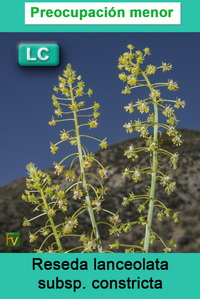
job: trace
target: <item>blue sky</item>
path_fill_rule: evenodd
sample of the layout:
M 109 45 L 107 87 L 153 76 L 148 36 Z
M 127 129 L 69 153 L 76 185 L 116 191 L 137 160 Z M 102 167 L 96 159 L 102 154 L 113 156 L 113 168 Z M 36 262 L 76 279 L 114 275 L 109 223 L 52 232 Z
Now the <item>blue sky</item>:
M 52 167 L 53 161 L 59 161 L 70 148 L 62 149 L 56 156 L 51 154 L 49 150 L 49 141 L 56 142 L 59 138 L 59 130 L 64 128 L 69 129 L 71 128 L 62 126 L 49 127 L 48 122 L 53 114 L 54 107 L 52 105 L 51 96 L 53 92 L 52 88 L 57 82 L 57 76 L 61 74 L 67 63 L 71 63 L 73 68 L 83 77 L 87 87 L 95 90 L 90 102 L 96 101 L 101 104 L 101 115 L 99 119 L 99 128 L 90 132 L 101 139 L 107 137 L 109 145 L 132 136 L 124 131 L 123 124 L 132 118 L 139 117 L 139 115 L 126 113 L 123 107 L 131 101 L 143 96 L 143 92 L 130 95 L 120 94 L 124 84 L 118 79 L 117 59 L 120 55 L 126 51 L 126 45 L 131 43 L 138 49 L 150 47 L 152 54 L 145 63 L 159 65 L 162 61 L 173 63 L 173 70 L 163 75 L 161 71 L 162 80 L 155 76 L 155 81 L 172 79 L 178 82 L 180 86 L 180 91 L 170 94 L 173 98 L 177 95 L 182 99 L 188 101 L 185 110 L 178 111 L 179 127 L 196 130 L 200 130 L 199 112 L 200 108 L 199 90 L 200 82 L 200 33 L 194 33 L 0 33 L 0 82 L 1 86 L 0 101 L 0 138 L 1 146 L 0 165 L 1 169 L 0 186 L 4 185 L 17 178 L 26 176 L 25 165 L 30 162 L 34 162 L 39 168 L 44 169 Z M 61 61 L 58 67 L 22 67 L 18 65 L 17 60 L 18 44 L 23 43 L 58 43 L 61 50 Z M 99 149 L 96 143 L 92 141 L 86 144 L 91 152 Z

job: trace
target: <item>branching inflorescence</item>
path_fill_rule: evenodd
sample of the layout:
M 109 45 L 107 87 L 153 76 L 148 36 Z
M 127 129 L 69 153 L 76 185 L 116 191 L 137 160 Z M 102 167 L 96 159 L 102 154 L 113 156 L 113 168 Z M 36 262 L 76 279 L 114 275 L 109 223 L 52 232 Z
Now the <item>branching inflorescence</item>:
M 82 134 L 82 129 L 87 126 L 92 129 L 97 127 L 98 123 L 97 119 L 100 114 L 98 110 L 100 106 L 96 101 L 92 106 L 85 107 L 85 102 L 78 99 L 89 96 L 94 92 L 90 89 L 85 91 L 85 84 L 80 76 L 77 76 L 75 71 L 72 69 L 70 64 L 68 64 L 62 75 L 58 77 L 59 82 L 58 87 L 54 86 L 54 90 L 56 94 L 52 95 L 53 104 L 56 108 L 54 112 L 59 119 L 52 118 L 48 125 L 53 126 L 61 122 L 72 123 L 72 127 L 68 130 L 64 129 L 60 131 L 60 140 L 56 143 L 50 143 L 50 147 L 52 154 L 56 153 L 62 143 L 68 142 L 76 149 L 74 153 L 67 155 L 59 162 L 54 163 L 55 171 L 57 175 L 64 175 L 66 180 L 72 184 L 64 191 L 57 185 L 52 185 L 50 176 L 37 169 L 32 163 L 27 166 L 29 174 L 27 181 L 27 189 L 23 195 L 23 199 L 37 205 L 36 210 L 43 212 L 31 220 L 25 219 L 24 224 L 29 226 L 32 220 L 41 216 L 47 216 L 48 219 L 44 227 L 34 234 L 30 233 L 30 242 L 34 242 L 40 232 L 47 237 L 39 248 L 39 252 L 43 251 L 43 246 L 46 240 L 52 235 L 55 237 L 56 250 L 53 246 L 46 251 L 60 252 L 66 252 L 61 245 L 60 239 L 64 237 L 71 236 L 79 237 L 79 239 L 84 245 L 68 250 L 68 252 L 80 249 L 84 252 L 93 252 L 96 248 L 100 253 L 104 252 L 94 212 L 105 211 L 112 215 L 110 217 L 111 223 L 101 222 L 99 224 L 108 224 L 111 230 L 117 226 L 116 221 L 111 221 L 115 214 L 107 211 L 102 208 L 102 204 L 106 191 L 102 184 L 102 179 L 106 179 L 108 167 L 103 167 L 101 163 L 96 159 L 94 154 L 89 152 L 82 142 L 82 138 L 90 138 L 98 141 L 101 148 L 107 148 L 106 138 L 102 140 L 96 138 L 88 135 Z M 63 223 L 55 225 L 54 218 L 58 211 L 65 213 L 67 212 L 67 204 L 70 198 L 73 200 L 79 200 L 81 206 L 71 215 L 66 217 Z M 75 234 L 78 226 L 79 216 L 86 211 L 88 211 L 92 229 L 89 237 L 84 232 L 80 235 Z M 89 169 L 95 163 L 97 167 L 97 174 L 90 173 Z M 87 178 L 92 176 L 97 181 L 98 187 L 95 184 L 91 185 Z M 79 167 L 78 175 L 73 169 L 74 161 L 78 161 Z M 64 165 L 67 159 L 71 159 L 70 166 L 66 169 Z
M 34 211 L 39 213 L 31 219 L 24 218 L 24 226 L 31 226 L 32 221 L 36 219 L 44 219 L 43 224 L 36 232 L 29 232 L 29 241 L 33 242 L 43 235 L 42 242 L 36 252 L 92 252 L 97 251 L 101 253 L 124 247 L 126 252 L 149 252 L 149 245 L 159 239 L 164 246 L 164 252 L 170 252 L 176 245 L 173 237 L 169 240 L 165 240 L 153 230 L 152 221 L 155 215 L 160 222 L 165 217 L 171 217 L 178 223 L 178 212 L 175 213 L 158 198 L 156 188 L 159 182 L 163 187 L 168 196 L 175 190 L 175 183 L 168 174 L 164 174 L 161 167 L 163 156 L 167 156 L 171 167 L 176 170 L 178 159 L 178 152 L 170 152 L 162 147 L 162 141 L 161 136 L 164 128 L 167 135 L 171 137 L 173 144 L 177 146 L 182 144 L 181 133 L 176 130 L 177 121 L 174 110 L 185 106 L 185 102 L 179 98 L 169 99 L 160 92 L 164 86 L 170 91 L 175 91 L 179 89 L 178 83 L 170 79 L 166 82 L 160 82 L 152 83 L 149 77 L 159 71 L 165 72 L 173 69 L 171 64 L 163 63 L 158 67 L 150 64 L 142 67 L 146 56 L 150 55 L 150 49 L 146 48 L 142 51 L 134 51 L 134 46 L 128 44 L 128 51 L 119 57 L 118 67 L 121 71 L 118 78 L 126 83 L 122 93 L 129 94 L 136 88 L 146 88 L 147 94 L 146 99 L 137 99 L 124 107 L 127 112 L 132 113 L 137 109 L 141 114 L 148 115 L 142 120 L 130 121 L 123 126 L 128 133 L 137 132 L 145 139 L 144 146 L 136 147 L 132 143 L 123 154 L 134 162 L 139 157 L 141 152 L 149 152 L 150 164 L 141 169 L 137 164 L 134 169 L 126 168 L 123 173 L 124 177 L 130 178 L 135 182 L 141 181 L 144 175 L 150 175 L 151 179 L 150 187 L 146 190 L 146 194 L 137 195 L 132 192 L 122 200 L 124 206 L 136 201 L 138 205 L 139 218 L 133 221 L 126 220 L 126 222 L 122 223 L 118 212 L 114 213 L 102 207 L 107 188 L 103 186 L 102 181 L 108 177 L 108 167 L 103 166 L 96 158 L 82 143 L 83 138 L 89 138 L 98 142 L 101 148 L 107 148 L 106 138 L 102 140 L 81 132 L 84 130 L 96 128 L 98 124 L 99 109 L 100 105 L 96 102 L 88 106 L 81 100 L 92 96 L 93 92 L 90 88 L 85 91 L 85 84 L 68 63 L 62 75 L 58 77 L 58 86 L 54 86 L 55 93 L 52 97 L 56 118 L 52 118 L 48 125 L 54 126 L 59 123 L 65 124 L 65 128 L 60 131 L 58 143 L 50 143 L 51 154 L 56 154 L 62 144 L 70 144 L 75 150 L 69 153 L 59 162 L 54 162 L 55 174 L 64 177 L 68 182 L 68 187 L 65 188 L 53 183 L 50 175 L 39 170 L 31 162 L 27 167 L 28 172 L 27 187 L 23 195 L 24 200 L 35 205 Z M 119 237 L 122 232 L 128 233 L 134 225 L 145 225 L 144 237 L 139 245 L 123 244 L 117 239 L 114 244 L 110 244 L 110 250 L 104 250 L 99 230 L 99 225 L 105 225 L 109 227 L 109 234 Z M 86 212 L 89 216 L 91 225 L 90 229 L 79 228 L 80 216 Z M 63 239 L 73 237 L 77 238 L 81 245 L 66 250 Z M 101 221 L 97 222 L 95 213 L 99 213 L 99 218 L 101 210 L 109 214 L 109 222 Z M 73 200 L 77 202 L 77 209 L 72 213 L 67 210 Z M 166 121 L 161 120 L 166 116 Z
M 164 62 L 158 67 L 150 64 L 142 67 L 146 57 L 151 54 L 149 48 L 146 48 L 142 51 L 133 51 L 135 47 L 131 45 L 127 45 L 128 51 L 119 57 L 118 68 L 122 71 L 119 75 L 119 79 L 126 83 L 125 87 L 122 91 L 123 94 L 130 94 L 136 88 L 144 87 L 147 91 L 147 97 L 144 99 L 138 99 L 124 107 L 127 112 L 133 113 L 136 108 L 141 114 L 147 114 L 147 117 L 143 120 L 138 119 L 125 124 L 124 127 L 128 133 L 137 132 L 145 139 L 146 143 L 145 147 L 135 147 L 132 143 L 124 154 L 128 158 L 134 161 L 139 157 L 139 153 L 143 151 L 150 153 L 150 166 L 143 168 L 135 167 L 133 170 L 126 168 L 122 176 L 130 178 L 135 182 L 140 181 L 145 173 L 151 175 L 151 184 L 146 194 L 136 195 L 132 192 L 128 197 L 124 198 L 123 203 L 124 206 L 136 200 L 140 202 L 138 209 L 140 216 L 137 223 L 146 225 L 145 236 L 141 243 L 143 246 L 142 252 L 149 252 L 149 245 L 154 243 L 156 239 L 160 240 L 164 246 L 164 251 L 167 252 L 171 251 L 171 247 L 176 246 L 174 237 L 167 241 L 162 239 L 157 233 L 153 231 L 152 222 L 154 211 L 157 215 L 157 219 L 161 221 L 165 217 L 171 217 L 178 223 L 178 213 L 175 213 L 164 204 L 161 200 L 157 199 L 156 192 L 156 186 L 158 182 L 164 187 L 165 192 L 169 195 L 175 190 L 175 183 L 168 174 L 164 174 L 160 169 L 163 155 L 168 155 L 170 166 L 176 169 L 178 160 L 178 152 L 172 153 L 162 148 L 161 133 L 160 128 L 166 130 L 166 134 L 170 136 L 174 145 L 179 146 L 182 144 L 181 135 L 176 129 L 176 125 L 178 121 L 175 114 L 175 109 L 185 106 L 185 102 L 178 98 L 172 100 L 167 98 L 162 97 L 161 88 L 165 87 L 170 91 L 175 91 L 179 89 L 178 83 L 170 79 L 166 82 L 157 83 L 151 83 L 150 76 L 161 70 L 163 72 L 172 70 L 172 65 Z M 159 112 L 167 118 L 165 123 L 160 122 L 159 117 Z

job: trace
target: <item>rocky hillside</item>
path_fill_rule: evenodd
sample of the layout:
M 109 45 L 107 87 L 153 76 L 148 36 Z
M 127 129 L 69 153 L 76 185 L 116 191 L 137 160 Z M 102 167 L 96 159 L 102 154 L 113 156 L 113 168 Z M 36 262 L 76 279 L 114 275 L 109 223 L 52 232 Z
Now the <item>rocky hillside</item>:
M 170 174 L 177 183 L 176 191 L 169 197 L 162 191 L 162 186 L 158 186 L 157 194 L 157 198 L 161 198 L 167 206 L 175 211 L 180 212 L 180 222 L 175 224 L 168 218 L 162 222 L 154 221 L 154 230 L 163 237 L 167 239 L 173 235 L 178 243 L 175 252 L 200 252 L 200 132 L 186 130 L 182 130 L 184 144 L 179 148 L 180 158 L 177 170 L 171 170 L 168 166 L 168 159 L 164 157 L 162 169 L 167 173 Z M 105 181 L 105 185 L 108 189 L 104 204 L 104 208 L 109 209 L 115 212 L 119 211 L 123 221 L 128 219 L 131 221 L 137 217 L 137 207 L 132 204 L 126 207 L 122 207 L 121 203 L 124 196 L 126 196 L 132 191 L 138 194 L 144 193 L 150 182 L 147 176 L 143 181 L 134 184 L 131 180 L 123 179 L 121 175 L 122 171 L 127 167 L 131 168 L 139 163 L 140 167 L 145 167 L 149 166 L 148 157 L 148 153 L 142 155 L 136 162 L 132 162 L 123 156 L 124 150 L 132 143 L 137 147 L 143 145 L 143 141 L 139 138 L 134 138 L 120 142 L 109 147 L 108 149 L 97 152 L 96 156 L 102 164 L 109 167 L 109 178 Z M 29 243 L 27 234 L 30 228 L 22 227 L 23 216 L 33 217 L 32 206 L 21 199 L 21 195 L 25 188 L 25 179 L 19 179 L 6 186 L 0 188 L 0 252 L 32 252 L 35 245 Z M 141 240 L 144 234 L 144 227 L 141 226 L 122 236 L 123 243 L 136 244 Z M 17 232 L 18 230 L 21 234 L 21 246 L 18 248 L 7 248 L 4 246 L 5 240 L 5 232 Z M 64 190 L 69 184 L 62 176 L 58 177 L 54 174 L 52 168 L 46 171 L 51 174 L 55 182 L 60 184 Z M 109 236 L 108 232 L 102 226 L 103 241 L 105 245 L 114 241 L 113 236 Z M 171 145 L 170 141 L 165 135 L 164 140 L 164 147 L 167 149 L 173 148 L 175 152 L 178 149 Z M 85 216 L 80 222 L 80 230 L 87 230 L 87 227 L 81 227 L 85 221 L 89 227 L 89 219 Z M 161 251 L 160 244 L 156 243 L 150 251 L 157 252 Z M 77 204 L 77 201 L 71 201 L 68 213 L 70 213 Z M 70 248 L 73 244 L 73 240 L 67 239 L 65 245 Z M 34 231 L 39 227 L 40 223 L 36 221 L 31 230 Z M 79 168 L 75 165 L 75 172 Z M 106 215 L 100 214 L 104 217 Z

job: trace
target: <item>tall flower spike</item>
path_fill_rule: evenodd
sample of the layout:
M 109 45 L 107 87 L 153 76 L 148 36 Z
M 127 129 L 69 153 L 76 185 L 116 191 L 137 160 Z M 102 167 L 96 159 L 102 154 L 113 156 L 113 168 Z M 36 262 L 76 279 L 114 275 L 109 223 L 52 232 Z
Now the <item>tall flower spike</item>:
M 56 109 L 55 114 L 60 117 L 67 116 L 68 118 L 61 120 L 53 120 L 57 123 L 61 121 L 72 122 L 74 127 L 70 131 L 62 130 L 60 136 L 61 141 L 55 144 L 51 144 L 51 152 L 55 154 L 58 149 L 58 144 L 68 141 L 71 145 L 75 145 L 78 152 L 65 157 L 61 162 L 56 164 L 56 172 L 59 174 L 61 168 L 57 167 L 69 158 L 73 158 L 69 170 L 61 170 L 65 172 L 67 181 L 71 181 L 75 179 L 75 174 L 72 168 L 73 162 L 77 159 L 79 162 L 80 174 L 77 182 L 72 184 L 71 191 L 73 191 L 73 199 L 83 201 L 84 212 L 86 207 L 87 208 L 92 226 L 92 235 L 94 235 L 96 246 L 99 252 L 103 252 L 101 240 L 94 213 L 95 208 L 91 200 L 91 192 L 94 199 L 96 196 L 96 201 L 99 200 L 95 186 L 90 186 L 87 180 L 87 174 L 91 175 L 95 177 L 96 176 L 88 172 L 92 165 L 97 162 L 98 168 L 97 172 L 101 178 L 106 178 L 107 176 L 106 168 L 101 165 L 96 159 L 94 155 L 88 152 L 82 142 L 82 137 L 97 140 L 102 148 L 106 148 L 107 146 L 106 139 L 101 140 L 88 135 L 83 135 L 81 132 L 82 127 L 86 126 L 90 129 L 95 129 L 98 125 L 97 119 L 100 114 L 98 110 L 100 106 L 96 101 L 91 107 L 85 107 L 85 101 L 80 100 L 81 97 L 92 96 L 93 92 L 90 88 L 85 92 L 85 84 L 81 76 L 77 76 L 75 71 L 72 68 L 70 64 L 68 64 L 62 75 L 58 77 L 59 82 L 58 87 L 56 87 L 57 94 L 61 93 L 61 98 L 54 95 L 52 98 L 55 103 L 55 96 L 60 108 L 62 106 L 62 116 L 59 107 L 59 114 Z M 98 210 L 98 212 L 101 208 L 101 205 Z M 66 231 L 66 226 L 63 230 Z M 52 126 L 52 120 L 50 124 Z M 99 178 L 97 182 L 100 182 Z
M 107 179 L 108 175 L 108 167 L 104 167 L 96 158 L 94 154 L 89 152 L 82 142 L 82 138 L 89 138 L 98 142 L 101 148 L 107 148 L 107 143 L 106 138 L 101 140 L 89 135 L 83 135 L 82 131 L 83 127 L 88 127 L 88 131 L 97 127 L 98 123 L 97 119 L 100 114 L 98 110 L 100 106 L 97 102 L 85 107 L 85 101 L 79 100 L 83 97 L 91 97 L 94 92 L 90 89 L 85 90 L 85 84 L 80 76 L 77 76 L 69 63 L 62 75 L 58 77 L 58 86 L 54 86 L 53 90 L 56 94 L 52 95 L 53 106 L 57 108 L 54 110 L 56 117 L 51 119 L 49 125 L 54 126 L 61 121 L 65 126 L 60 129 L 58 142 L 54 143 L 50 142 L 50 151 L 55 155 L 62 145 L 68 143 L 76 150 L 66 156 L 59 162 L 54 162 L 54 174 L 63 176 L 70 184 L 66 191 L 62 190 L 58 184 L 53 184 L 52 180 L 49 175 L 39 170 L 31 163 L 27 167 L 29 175 L 26 181 L 27 188 L 22 197 L 24 200 L 36 205 L 35 211 L 41 213 L 31 219 L 24 218 L 23 226 L 31 226 L 33 220 L 46 218 L 45 225 L 35 232 L 29 232 L 29 242 L 39 242 L 41 237 L 45 237 L 39 248 L 34 250 L 37 252 L 70 252 L 74 251 L 91 252 L 97 250 L 101 253 L 103 249 L 96 220 L 95 212 L 99 214 L 103 210 L 110 215 L 114 213 L 103 209 L 102 205 L 107 188 L 103 188 L 102 179 Z M 79 223 L 79 216 L 88 211 L 91 224 L 90 237 L 82 237 L 86 234 L 78 235 L 75 230 L 87 230 L 87 227 L 80 228 Z M 65 250 L 61 241 L 65 237 L 78 237 L 77 243 L 80 240 L 84 245 Z M 77 209 L 69 215 L 68 208 L 70 201 L 77 201 Z M 79 161 L 79 176 L 73 167 L 75 161 Z M 97 181 L 91 186 L 88 176 L 92 177 Z M 64 165 L 66 161 L 70 161 L 70 165 L 67 170 Z M 96 171 L 97 175 L 93 173 L 94 168 L 89 172 L 93 165 L 97 166 Z M 116 224 L 111 225 L 105 222 L 100 222 L 116 229 Z M 48 244 L 52 239 L 53 243 L 48 246 Z M 59 217 L 56 216 L 59 211 Z
M 164 246 L 164 251 L 169 253 L 169 247 L 173 243 L 169 241 L 167 245 L 161 237 L 153 231 L 152 225 L 153 213 L 156 212 L 154 208 L 157 208 L 157 219 L 161 221 L 165 217 L 171 216 L 177 223 L 177 218 L 173 212 L 169 209 L 160 201 L 156 199 L 156 186 L 159 180 L 168 196 L 175 188 L 175 182 L 171 181 L 170 177 L 162 173 L 159 168 L 162 155 L 166 155 L 170 158 L 169 163 L 175 170 L 177 166 L 178 153 L 172 153 L 161 148 L 161 139 L 159 138 L 160 128 L 166 129 L 166 133 L 172 138 L 172 143 L 178 146 L 182 144 L 181 135 L 175 128 L 177 121 L 175 113 L 175 109 L 185 106 L 185 102 L 178 98 L 176 100 L 166 99 L 162 96 L 161 88 L 165 87 L 170 91 L 175 91 L 179 89 L 178 83 L 170 79 L 166 82 L 158 83 L 151 83 L 149 76 L 154 75 L 160 68 L 163 72 L 172 70 L 172 64 L 162 62 L 161 66 L 157 66 L 149 64 L 147 66 L 141 67 L 145 60 L 146 56 L 151 54 L 149 47 L 141 51 L 132 52 L 135 47 L 128 45 L 129 52 L 126 52 L 119 57 L 118 67 L 121 71 L 118 78 L 126 84 L 122 92 L 124 94 L 130 94 L 132 90 L 138 87 L 143 87 L 147 89 L 147 99 L 134 101 L 124 107 L 127 112 L 132 112 L 137 108 L 141 114 L 146 114 L 153 110 L 153 113 L 149 114 L 146 119 L 142 120 L 130 121 L 124 125 L 127 132 L 131 133 L 135 131 L 139 132 L 141 137 L 144 137 L 146 141 L 146 147 L 136 148 L 132 145 L 124 152 L 128 158 L 133 160 L 138 157 L 140 152 L 145 151 L 150 152 L 150 163 L 151 167 L 147 167 L 143 169 L 135 168 L 133 171 L 127 168 L 123 174 L 123 176 L 131 177 L 134 182 L 141 180 L 144 173 L 151 175 L 151 181 L 150 190 L 144 195 L 134 196 L 134 201 L 144 199 L 146 200 L 144 204 L 140 204 L 138 209 L 139 213 L 145 213 L 148 203 L 148 211 L 147 215 L 142 216 L 143 222 L 146 226 L 145 232 L 145 236 L 143 244 L 143 252 L 149 252 L 149 244 L 153 244 L 156 239 L 160 240 Z M 159 110 L 166 118 L 166 123 L 159 123 Z M 123 205 L 126 205 L 133 201 L 132 196 L 124 199 Z M 134 73 L 134 83 L 129 79 Z M 150 134 L 149 128 L 153 127 L 153 134 Z M 141 215 L 137 224 L 141 224 Z
M 23 223 L 24 226 L 31 226 L 31 222 L 37 218 L 46 216 L 48 220 L 49 225 L 46 224 L 44 227 L 42 227 L 34 233 L 29 233 L 29 242 L 35 242 L 38 238 L 39 233 L 46 238 L 44 240 L 41 244 L 39 251 L 42 249 L 48 239 L 53 235 L 57 246 L 57 248 L 55 248 L 55 252 L 63 252 L 63 249 L 60 238 L 60 232 L 53 218 L 56 214 L 58 210 L 65 211 L 67 210 L 67 200 L 65 197 L 65 192 L 61 191 L 59 185 L 53 185 L 51 179 L 49 175 L 37 169 L 33 163 L 29 163 L 27 167 L 29 177 L 26 180 L 26 185 L 27 189 L 21 198 L 37 206 L 33 211 L 40 211 L 40 214 L 33 218 L 29 220 L 26 217 Z M 62 195 L 62 206 L 60 205 L 52 207 L 52 200 L 56 198 L 56 205 L 58 202 L 58 194 Z

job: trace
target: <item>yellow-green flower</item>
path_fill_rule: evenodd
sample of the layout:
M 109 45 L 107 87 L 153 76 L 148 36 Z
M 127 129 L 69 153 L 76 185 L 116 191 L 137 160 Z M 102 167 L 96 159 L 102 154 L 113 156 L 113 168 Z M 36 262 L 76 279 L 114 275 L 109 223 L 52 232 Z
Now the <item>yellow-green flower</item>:
M 106 138 L 102 140 L 99 144 L 100 147 L 104 149 L 106 149 L 108 146 Z
M 169 79 L 168 82 L 168 88 L 170 91 L 174 91 L 178 89 L 179 89 L 178 83 L 174 81 L 171 79 Z
M 183 142 L 181 139 L 182 135 L 180 133 L 176 134 L 172 139 L 172 141 L 176 146 L 180 146 Z
M 140 168 L 135 168 L 132 174 L 132 178 L 134 182 L 137 182 L 141 180 L 142 179 L 141 172 L 139 169 Z
M 96 102 L 94 102 L 94 107 L 93 105 L 94 111 L 96 111 L 100 108 L 100 104 Z
M 76 218 L 77 219 L 71 218 L 66 218 L 65 225 L 64 223 L 63 231 L 65 234 L 70 233 L 77 228 L 78 224 L 78 219 Z
M 31 233 L 29 233 L 29 242 L 31 243 L 36 241 L 38 237 L 38 236 L 35 235 Z
M 180 98 L 176 98 L 176 102 L 174 106 L 174 107 L 178 109 L 179 108 L 181 107 L 184 108 L 186 104 L 186 102 L 181 100 Z
M 161 95 L 161 94 L 160 90 L 155 89 L 154 88 L 150 94 L 149 93 L 150 98 L 155 99 L 159 98 Z
M 71 109 L 73 111 L 77 111 L 78 109 L 78 104 L 76 102 L 74 103 L 70 105 L 69 104 L 69 109 Z
M 98 126 L 98 122 L 94 119 L 93 120 L 89 120 L 88 124 L 90 128 L 96 128 Z
M 140 112 L 141 114 L 146 113 L 148 113 L 150 109 L 148 105 L 145 101 L 146 100 L 139 100 L 135 103 L 137 104 L 137 108 Z
M 59 148 L 55 145 L 56 144 L 51 143 L 50 144 L 51 153 L 54 154 L 58 151 Z
M 81 189 L 77 188 L 74 188 L 72 189 L 73 193 L 73 197 L 72 195 L 73 199 L 77 200 L 75 199 L 81 199 L 83 196 L 83 191 Z
M 67 200 L 65 199 L 60 199 L 58 202 L 58 208 L 62 211 L 64 212 L 67 211 Z
M 64 166 L 62 166 L 58 163 L 56 163 L 54 164 L 55 172 L 54 173 L 58 175 L 61 175 L 59 174 L 63 173 L 64 169 Z
M 146 70 L 145 70 L 148 75 L 155 74 L 156 70 L 156 66 L 152 65 L 147 65 Z
M 131 120 L 129 123 L 125 123 L 123 126 L 126 130 L 127 133 L 132 133 L 134 130 L 134 125 Z
M 109 217 L 109 221 L 112 223 L 117 224 L 115 223 L 120 223 L 121 221 L 120 216 L 119 218 L 119 213 L 117 213 Z
M 82 96 L 83 95 L 83 91 L 80 87 L 79 89 L 76 89 L 75 94 L 76 92 L 76 96 Z
M 127 81 L 127 76 L 124 72 L 122 73 L 121 73 L 118 75 L 119 79 L 123 81 L 123 82 Z
M 70 142 L 71 145 L 76 146 L 77 144 L 77 138 L 75 137 L 71 139 Z
M 128 76 L 127 79 L 127 83 L 132 86 L 137 85 L 138 82 L 137 77 L 138 76 L 130 75 L 132 76 Z
M 88 96 L 90 97 L 93 93 L 93 92 L 89 87 L 88 92 Z
M 31 222 L 25 217 L 24 216 L 23 226 L 31 226 Z
M 61 108 L 57 108 L 59 109 L 54 110 L 54 112 L 57 116 L 62 117 L 62 112 L 63 112 Z
M 49 209 L 47 213 L 49 216 L 54 216 L 56 214 L 56 210 L 52 209 Z
M 55 86 L 54 85 L 53 89 L 57 94 L 59 90 L 59 89 Z
M 170 117 L 174 116 L 174 110 L 170 105 L 166 105 L 163 111 L 162 110 L 163 115 L 164 115 L 168 117 Z
M 122 90 L 122 94 L 130 94 L 131 92 L 130 88 L 128 87 L 130 86 L 125 86 L 125 88 L 126 89 Z
M 167 253 L 171 252 L 171 248 L 167 247 L 166 247 L 162 250 L 166 253 Z
M 133 161 L 139 157 L 136 153 L 136 151 L 133 145 L 130 145 L 127 150 L 125 150 L 124 154 L 128 159 L 132 159 Z
M 172 68 L 172 66 L 169 62 L 168 64 L 163 62 L 162 61 L 162 66 L 163 72 L 168 71 L 170 71 Z
M 132 44 L 128 44 L 127 47 L 129 50 L 133 50 L 135 48 Z
M 140 69 L 137 65 L 131 68 L 131 72 L 132 74 L 137 76 L 138 74 L 139 76 Z
M 55 126 L 56 124 L 56 122 L 54 118 L 52 118 L 52 120 L 47 123 L 51 126 Z
M 101 207 L 102 202 L 99 200 L 97 199 L 92 201 L 92 205 L 93 205 L 95 210 L 98 212 L 101 210 L 102 206 Z
M 82 164 L 83 168 L 87 168 L 91 167 L 92 163 L 89 161 L 86 160 L 82 162 Z
M 101 178 L 104 179 L 108 178 L 108 167 L 100 169 L 98 171 Z
M 134 112 L 134 105 L 132 102 L 130 103 L 126 106 L 124 106 L 124 109 L 127 110 L 125 111 L 130 113 Z
M 150 49 L 147 47 L 143 49 L 143 50 L 146 56 L 147 55 L 151 55 Z
M 68 132 L 64 130 L 62 131 L 60 131 L 60 139 L 63 141 L 69 140 L 70 138 L 70 136 Z
M 76 177 L 76 175 L 74 171 L 70 170 L 66 170 L 65 175 L 66 180 L 70 182 L 70 181 L 74 181 Z

